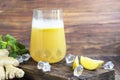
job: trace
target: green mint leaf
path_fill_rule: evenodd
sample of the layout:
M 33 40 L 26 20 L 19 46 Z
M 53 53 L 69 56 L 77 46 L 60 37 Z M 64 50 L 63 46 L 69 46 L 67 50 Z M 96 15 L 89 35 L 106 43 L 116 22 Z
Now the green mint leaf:
M 22 44 L 18 42 L 16 42 L 16 46 L 17 46 L 21 49 L 25 49 L 25 45 Z
M 10 50 L 9 52 L 9 56 L 15 58 L 18 56 L 16 52 Z
M 0 41 L 1 47 L 2 49 L 6 49 L 7 47 L 7 43 L 3 41 Z
M 2 35 L 0 35 L 0 41 L 2 41 Z
M 19 55 L 26 54 L 24 53 L 28 53 L 30 52 L 26 49 L 19 49 L 18 52 Z
M 19 41 L 18 42 L 16 38 L 11 35 L 7 34 L 3 40 L 2 35 L 0 35 L 0 49 L 8 49 L 10 53 L 9 52 L 9 56 L 16 58 L 16 57 L 26 53 L 29 53 L 29 50 L 26 49 L 25 45 L 21 44 Z
M 5 40 L 6 42 L 11 41 L 15 43 L 17 42 L 16 38 L 15 38 L 12 36 L 8 34 L 5 36 Z

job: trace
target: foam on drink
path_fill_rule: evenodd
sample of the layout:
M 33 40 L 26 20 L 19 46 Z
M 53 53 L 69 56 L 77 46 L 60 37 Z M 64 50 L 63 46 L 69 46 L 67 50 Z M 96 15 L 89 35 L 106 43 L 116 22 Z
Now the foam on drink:
M 61 20 L 41 20 L 33 19 L 32 23 L 32 27 L 35 28 L 43 28 L 41 29 L 46 28 L 63 28 L 64 26 L 63 21 Z

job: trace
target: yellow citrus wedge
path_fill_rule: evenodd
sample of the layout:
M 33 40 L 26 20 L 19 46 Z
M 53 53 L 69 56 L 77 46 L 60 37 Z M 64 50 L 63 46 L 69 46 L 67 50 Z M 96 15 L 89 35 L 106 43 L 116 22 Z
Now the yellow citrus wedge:
M 105 62 L 102 60 L 96 60 L 86 57 L 81 56 L 80 58 L 80 62 L 85 69 L 91 70 L 95 70 L 100 67 L 101 67 L 101 65 Z
M 73 63 L 73 69 L 74 69 L 79 66 L 79 60 L 77 55 Z

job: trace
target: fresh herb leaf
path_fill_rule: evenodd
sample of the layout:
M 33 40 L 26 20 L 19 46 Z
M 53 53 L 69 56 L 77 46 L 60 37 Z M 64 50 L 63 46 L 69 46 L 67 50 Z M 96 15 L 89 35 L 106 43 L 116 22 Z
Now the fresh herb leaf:
M 8 34 L 5 36 L 5 40 L 6 42 L 10 41 L 17 42 L 16 38 L 15 38 L 12 36 Z
M 0 48 L 5 49 L 7 48 L 7 43 L 3 41 L 0 41 Z
M 0 35 L 0 41 L 2 41 L 2 35 Z
M 7 44 L 4 40 L 3 42 L 2 35 L 0 35 L 0 48 L 5 49 L 7 48 Z
M 0 49 L 8 49 L 10 53 L 9 52 L 9 56 L 16 58 L 18 56 L 26 53 L 30 53 L 29 52 L 23 44 L 22 44 L 18 41 L 17 40 L 17 39 L 12 36 L 8 34 L 5 36 L 5 37 L 4 41 L 1 34 L 0 37 Z
M 17 58 L 18 55 L 17 55 L 15 51 L 10 50 L 9 52 L 9 56 L 12 57 Z
M 16 45 L 21 49 L 25 49 L 25 46 L 22 44 L 18 42 L 16 42 Z

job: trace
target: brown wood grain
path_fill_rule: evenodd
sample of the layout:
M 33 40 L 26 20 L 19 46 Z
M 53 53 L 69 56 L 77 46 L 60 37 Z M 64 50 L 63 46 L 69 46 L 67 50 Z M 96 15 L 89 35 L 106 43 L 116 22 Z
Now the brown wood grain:
M 87 70 L 84 69 L 82 75 L 79 77 L 77 77 L 73 76 L 73 70 L 71 66 L 73 65 L 71 64 L 66 64 L 65 60 L 64 60 L 60 62 L 55 64 L 51 64 L 51 71 L 49 72 L 43 72 L 42 70 L 38 70 L 36 66 L 37 66 L 37 63 L 32 60 L 30 60 L 26 63 L 21 64 L 21 68 L 26 72 L 26 76 L 23 78 L 30 80 L 115 80 L 115 75 L 114 70 L 107 70 L 100 68 L 96 70 L 91 71 Z M 111 56 L 110 58 L 109 56 L 110 59 L 107 58 L 109 57 L 96 57 L 97 58 L 93 57 L 96 59 L 102 59 L 106 61 L 107 61 L 111 60 Z M 117 59 L 120 57 L 112 57 L 113 58 Z
M 17 39 L 23 43 L 29 48 L 30 36 L 31 31 L 32 13 L 33 9 L 38 8 L 61 8 L 63 9 L 63 13 L 65 26 L 66 39 L 67 45 L 67 53 L 79 54 L 86 55 L 90 55 L 92 54 L 96 56 L 107 55 L 119 55 L 120 53 L 120 6 L 120 1 L 118 0 L 73 0 L 75 1 L 71 0 L 0 0 L 0 34 L 2 34 L 4 35 L 9 33 L 16 37 Z

